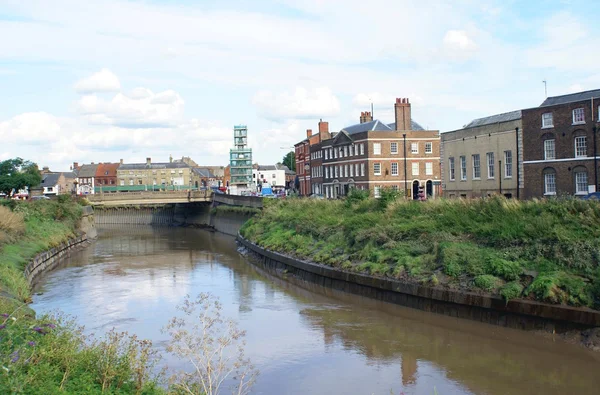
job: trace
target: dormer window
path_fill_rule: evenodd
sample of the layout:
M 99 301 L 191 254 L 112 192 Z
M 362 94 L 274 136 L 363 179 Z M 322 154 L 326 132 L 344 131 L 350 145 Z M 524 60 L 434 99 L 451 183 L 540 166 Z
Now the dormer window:
M 553 115 L 550 111 L 550 113 L 546 113 L 542 114 L 542 128 L 549 128 L 553 127 Z

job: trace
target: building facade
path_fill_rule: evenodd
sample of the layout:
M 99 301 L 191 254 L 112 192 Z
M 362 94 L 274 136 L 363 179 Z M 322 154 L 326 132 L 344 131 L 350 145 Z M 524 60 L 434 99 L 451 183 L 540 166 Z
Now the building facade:
M 260 191 L 263 184 L 269 184 L 275 190 L 286 189 L 286 174 L 290 171 L 288 167 L 282 164 L 278 164 L 274 165 L 256 165 L 253 169 L 253 178 L 256 191 Z
M 600 89 L 548 98 L 539 107 L 523 110 L 523 151 L 525 183 L 524 194 L 526 198 L 549 197 L 560 195 L 582 196 L 598 190 L 599 165 L 598 132 L 600 125 Z
M 323 173 L 324 177 L 323 187 L 325 196 L 331 198 L 343 197 L 353 188 L 369 190 L 373 196 L 379 197 L 383 187 L 403 192 L 408 197 L 416 199 L 423 195 L 433 198 L 440 195 L 441 190 L 440 163 L 440 141 L 439 130 L 425 130 L 411 119 L 411 106 L 408 99 L 397 99 L 394 106 L 395 114 L 395 122 L 387 125 L 379 120 L 373 120 L 370 113 L 362 113 L 360 119 L 361 123 L 344 128 L 329 140 L 322 142 Z
M 248 147 L 247 135 L 248 131 L 246 125 L 234 125 L 234 147 L 230 151 L 230 174 L 229 193 L 237 195 L 251 190 L 252 186 L 252 149 Z
M 78 169 L 77 172 L 76 187 L 76 191 L 77 195 L 81 195 L 94 194 L 96 184 L 95 179 L 98 165 L 93 163 L 79 166 L 78 163 L 74 163 L 74 168 Z
M 147 158 L 146 163 L 128 164 L 121 164 L 117 170 L 117 176 L 118 184 L 121 188 L 127 186 L 134 190 L 172 189 L 192 188 L 192 174 L 191 167 L 187 164 L 183 162 L 152 163 L 151 158 Z
M 95 191 L 96 193 L 104 191 L 101 188 L 110 187 L 114 187 L 118 184 L 117 175 L 117 170 L 121 163 L 99 163 L 96 170 L 95 181 Z
M 443 196 L 450 198 L 466 198 L 483 197 L 500 194 L 510 198 L 520 196 L 523 189 L 522 129 L 521 111 L 515 111 L 501 114 L 473 120 L 462 129 L 441 133 L 441 163 Z
M 312 134 L 312 130 L 308 129 L 307 132 L 307 138 L 294 145 L 295 151 L 296 173 L 296 181 L 294 187 L 299 195 L 304 196 L 309 196 L 311 188 L 310 181 L 310 143 L 309 139 Z

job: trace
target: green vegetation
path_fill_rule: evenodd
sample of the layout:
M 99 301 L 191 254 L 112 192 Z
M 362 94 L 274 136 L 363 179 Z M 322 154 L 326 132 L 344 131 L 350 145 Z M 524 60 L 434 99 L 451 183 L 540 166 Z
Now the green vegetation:
M 14 296 L 21 301 L 28 301 L 30 294 L 29 286 L 23 274 L 24 267 L 36 254 L 59 245 L 75 235 L 78 222 L 81 216 L 82 208 L 67 196 L 57 200 L 43 200 L 28 202 L 5 200 L 0 208 L 0 290 Z
M 403 201 L 392 191 L 383 190 L 381 199 L 370 199 L 363 191 L 354 192 L 344 201 L 286 199 L 270 202 L 262 212 L 247 222 L 241 230 L 243 236 L 265 248 L 347 270 L 446 287 L 494 293 L 507 299 L 527 298 L 546 302 L 600 308 L 600 203 L 573 199 L 558 199 L 539 201 L 518 201 L 496 197 L 478 200 L 438 200 L 423 202 Z
M 38 167 L 35 163 L 18 158 L 4 160 L 0 162 L 0 192 L 9 195 L 14 191 L 15 193 L 26 187 L 30 188 L 40 184 L 42 179 Z

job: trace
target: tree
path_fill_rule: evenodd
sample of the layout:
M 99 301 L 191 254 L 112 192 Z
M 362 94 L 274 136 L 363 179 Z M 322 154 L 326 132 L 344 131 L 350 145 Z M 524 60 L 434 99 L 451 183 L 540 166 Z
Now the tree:
M 290 151 L 290 152 L 286 154 L 283 158 L 283 164 L 293 171 L 296 171 L 295 151 Z
M 0 162 L 0 192 L 10 195 L 13 191 L 18 192 L 19 189 L 27 188 L 41 184 L 42 178 L 38 167 L 35 163 L 18 158 L 14 158 Z

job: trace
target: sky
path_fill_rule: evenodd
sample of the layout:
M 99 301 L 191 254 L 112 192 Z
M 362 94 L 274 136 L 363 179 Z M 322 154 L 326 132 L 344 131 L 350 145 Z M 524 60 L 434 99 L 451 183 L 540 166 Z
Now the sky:
M 0 160 L 21 157 L 58 171 L 67 171 L 72 163 L 113 162 L 139 163 L 150 157 L 154 163 L 189 156 L 201 165 L 226 165 L 233 142 L 233 125 L 247 124 L 255 163 L 275 164 L 322 119 L 329 122 L 331 132 L 359 122 L 360 111 L 368 111 L 373 102 L 375 118 L 392 123 L 394 98 L 410 98 L 413 119 L 426 128 L 443 132 L 457 129 L 476 118 L 539 105 L 545 98 L 543 79 L 547 81 L 548 96 L 600 88 L 600 53 L 598 49 L 600 2 L 558 0 L 538 1 L 454 0 L 450 1 L 354 0 L 229 0 L 225 2 L 193 0 L 0 0 Z

